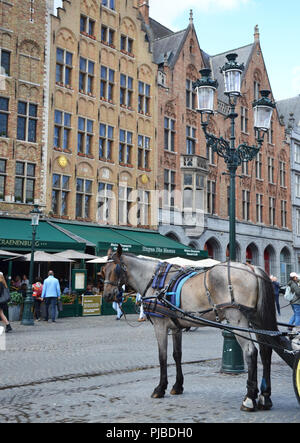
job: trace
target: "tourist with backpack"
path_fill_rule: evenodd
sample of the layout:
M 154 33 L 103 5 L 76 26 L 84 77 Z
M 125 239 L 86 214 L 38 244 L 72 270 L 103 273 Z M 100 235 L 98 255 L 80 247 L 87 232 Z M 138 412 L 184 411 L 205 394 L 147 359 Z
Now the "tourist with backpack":
M 293 271 L 290 275 L 290 280 L 287 287 L 286 292 L 284 296 L 287 301 L 289 301 L 292 307 L 293 311 L 293 315 L 290 320 L 289 325 L 300 326 L 300 288 L 298 284 L 298 275 L 294 272 Z
M 34 309 L 37 322 L 38 321 L 40 321 L 41 317 L 41 309 L 42 297 L 41 299 L 42 294 L 43 286 L 41 277 L 37 277 L 35 280 L 35 283 L 32 285 L 34 302 Z

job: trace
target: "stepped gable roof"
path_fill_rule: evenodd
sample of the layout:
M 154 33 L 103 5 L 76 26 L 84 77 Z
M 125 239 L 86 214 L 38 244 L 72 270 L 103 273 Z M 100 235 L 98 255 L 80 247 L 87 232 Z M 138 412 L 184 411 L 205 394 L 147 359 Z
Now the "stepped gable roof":
M 242 75 L 242 81 L 244 77 L 254 48 L 254 43 L 233 50 L 229 50 L 223 53 L 213 56 L 210 58 L 213 77 L 217 80 L 219 84 L 218 91 L 218 99 L 226 103 L 228 102 L 228 99 L 224 93 L 225 88 L 224 83 L 223 75 L 220 71 L 220 69 L 225 63 L 226 59 L 226 55 L 232 53 L 236 53 L 238 56 L 237 60 L 239 64 L 244 63 L 245 67 L 245 71 Z
M 292 112 L 294 114 L 293 117 L 295 120 L 294 124 L 294 128 L 297 128 L 298 131 L 300 131 L 300 95 L 298 95 L 298 96 L 278 101 L 276 104 L 278 110 L 279 116 L 283 115 L 284 119 L 284 123 L 286 127 L 287 127 L 289 123 L 290 115 Z

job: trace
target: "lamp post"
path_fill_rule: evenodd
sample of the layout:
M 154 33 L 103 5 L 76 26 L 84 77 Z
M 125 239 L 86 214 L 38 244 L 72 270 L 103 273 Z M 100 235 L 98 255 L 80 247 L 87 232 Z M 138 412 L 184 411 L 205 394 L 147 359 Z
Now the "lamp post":
M 254 159 L 259 152 L 262 146 L 265 134 L 270 129 L 272 113 L 275 105 L 269 98 L 270 91 L 265 90 L 261 91 L 261 98 L 257 100 L 253 103 L 254 116 L 254 128 L 256 132 L 257 146 L 250 146 L 245 143 L 235 146 L 236 139 L 235 132 L 235 119 L 239 116 L 236 112 L 237 101 L 241 94 L 241 79 L 245 66 L 237 62 L 237 54 L 228 54 L 226 63 L 220 70 L 224 77 L 225 89 L 225 94 L 228 96 L 230 111 L 227 117 L 231 120 L 231 133 L 229 141 L 222 137 L 218 137 L 208 132 L 208 128 L 211 115 L 214 113 L 214 98 L 215 92 L 218 87 L 218 81 L 211 79 L 211 69 L 205 69 L 200 71 L 202 77 L 193 84 L 197 94 L 198 107 L 197 109 L 201 116 L 201 123 L 206 139 L 207 147 L 211 147 L 214 152 L 224 159 L 228 169 L 227 173 L 230 177 L 229 222 L 229 257 L 230 261 L 236 261 L 236 172 L 238 167 L 244 162 L 248 162 Z M 233 333 L 227 333 L 222 336 L 224 336 L 224 341 L 222 363 L 222 372 L 231 373 L 243 372 L 243 358 L 241 350 Z
M 265 134 L 270 129 L 272 113 L 275 105 L 269 98 L 270 91 L 265 90 L 261 91 L 261 98 L 257 100 L 253 103 L 254 115 L 254 127 L 257 137 L 257 146 L 249 146 L 245 143 L 235 146 L 236 137 L 235 134 L 235 119 L 239 116 L 236 112 L 237 99 L 241 96 L 241 77 L 244 70 L 244 65 L 237 63 L 237 54 L 228 54 L 226 63 L 219 71 L 224 74 L 225 92 L 229 100 L 230 112 L 227 117 L 231 120 L 231 131 L 230 142 L 222 137 L 218 137 L 208 132 L 208 127 L 211 115 L 214 113 L 214 98 L 215 92 L 218 87 L 218 81 L 211 79 L 211 69 L 204 69 L 200 71 L 202 77 L 193 84 L 197 94 L 197 110 L 201 115 L 201 125 L 206 138 L 207 147 L 211 147 L 213 151 L 223 158 L 227 166 L 230 179 L 229 220 L 229 257 L 231 261 L 236 261 L 236 212 L 235 208 L 236 204 L 236 186 L 235 184 L 237 168 L 244 162 L 248 162 L 252 160 L 256 157 L 262 146 Z
M 30 212 L 31 216 L 32 234 L 31 258 L 30 262 L 29 279 L 29 283 L 26 294 L 26 298 L 24 302 L 24 307 L 22 321 L 22 325 L 30 326 L 34 324 L 33 315 L 33 299 L 32 292 L 33 294 L 32 287 L 33 282 L 34 262 L 35 242 L 37 226 L 39 225 L 39 218 L 42 212 L 39 210 L 38 205 L 35 205 L 33 210 Z

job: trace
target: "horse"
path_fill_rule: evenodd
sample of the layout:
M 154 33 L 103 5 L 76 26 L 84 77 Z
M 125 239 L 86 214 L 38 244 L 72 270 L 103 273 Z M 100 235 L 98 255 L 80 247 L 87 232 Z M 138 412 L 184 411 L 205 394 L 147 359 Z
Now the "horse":
M 290 341 L 278 331 L 276 318 L 275 301 L 272 283 L 268 276 L 261 268 L 234 262 L 225 262 L 196 273 L 183 284 L 181 291 L 180 309 L 184 312 L 193 313 L 202 313 L 200 317 L 209 323 L 218 321 L 220 325 L 225 320 L 239 332 L 235 332 L 236 338 L 242 349 L 244 357 L 248 367 L 247 390 L 246 394 L 242 401 L 241 410 L 251 412 L 258 410 L 268 410 L 272 408 L 271 391 L 271 357 L 273 348 L 289 366 L 293 367 L 294 355 L 286 350 L 292 351 Z M 151 287 L 159 261 L 151 259 L 137 257 L 131 254 L 123 254 L 120 244 L 115 253 L 110 252 L 109 259 L 102 272 L 105 277 L 103 297 L 106 302 L 116 301 L 120 285 L 126 284 L 136 291 L 142 294 L 145 301 L 150 297 L 155 297 L 156 290 Z M 168 333 L 172 330 L 173 346 L 173 356 L 176 366 L 176 380 L 171 390 L 171 395 L 179 395 L 183 394 L 182 349 L 182 331 L 196 324 L 190 317 L 179 316 L 175 319 L 167 316 L 151 316 L 151 321 L 154 326 L 158 346 L 160 369 L 160 381 L 150 397 L 155 398 L 163 398 L 168 385 L 167 366 L 167 355 Z M 263 376 L 259 392 L 257 377 L 257 363 L 258 351 L 248 330 L 250 326 L 255 329 L 263 367 Z M 172 277 L 171 272 L 166 278 L 166 285 Z M 263 330 L 270 331 L 270 335 L 262 335 Z M 174 266 L 174 270 L 178 272 L 180 266 Z M 206 323 L 198 324 L 196 326 L 206 326 Z

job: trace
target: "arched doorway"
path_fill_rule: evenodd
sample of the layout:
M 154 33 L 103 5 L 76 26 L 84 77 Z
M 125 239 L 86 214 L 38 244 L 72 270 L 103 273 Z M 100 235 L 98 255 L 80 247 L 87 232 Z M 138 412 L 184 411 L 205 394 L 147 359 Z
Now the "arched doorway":
M 180 243 L 180 241 L 176 234 L 175 234 L 172 232 L 169 233 L 165 235 L 165 236 L 175 241 Z
M 269 275 L 275 275 L 276 270 L 275 263 L 275 252 L 274 248 L 270 245 L 268 245 L 265 250 L 264 253 L 264 266 L 265 272 Z
M 208 253 L 209 258 L 211 258 L 216 260 L 220 260 L 220 248 L 220 244 L 215 238 L 211 238 L 205 243 L 204 248 Z
M 259 256 L 258 249 L 255 243 L 251 243 L 246 249 L 246 258 L 247 262 L 249 260 L 251 264 L 258 266 L 259 264 Z
M 199 249 L 198 245 L 194 242 L 191 242 L 189 245 L 190 248 L 194 250 L 199 250 Z
M 240 246 L 236 241 L 236 260 L 237 262 L 241 262 L 241 251 Z M 229 254 L 230 256 L 229 249 L 229 245 L 228 243 L 226 250 L 226 260 L 229 260 Z
M 288 248 L 284 247 L 286 248 L 283 248 L 280 254 L 280 283 L 282 284 L 286 284 L 288 283 L 290 274 L 292 271 L 291 254 Z

